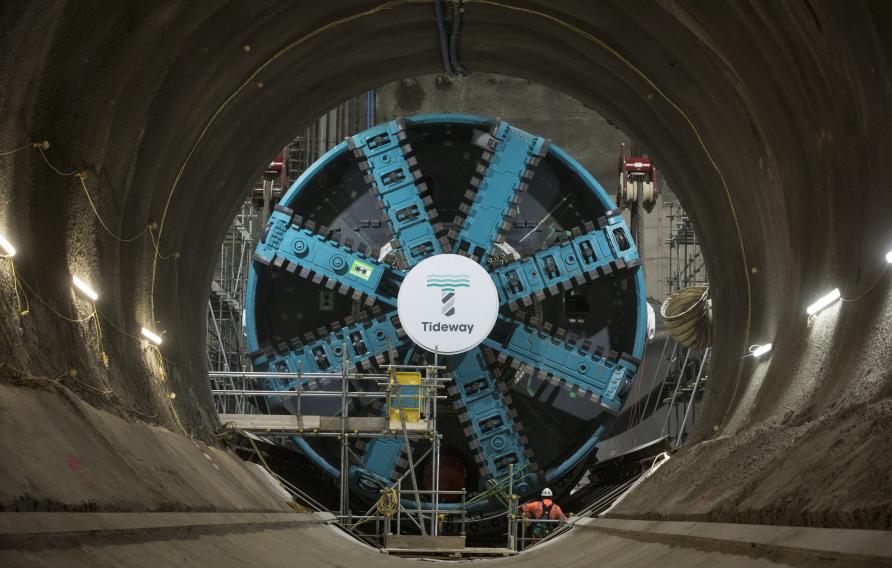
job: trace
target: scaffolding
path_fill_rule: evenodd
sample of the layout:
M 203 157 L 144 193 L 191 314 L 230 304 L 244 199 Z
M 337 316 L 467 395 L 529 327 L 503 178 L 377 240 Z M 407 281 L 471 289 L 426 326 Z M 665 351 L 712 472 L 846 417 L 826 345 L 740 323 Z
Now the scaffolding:
M 680 289 L 692 286 L 708 284 L 704 260 L 696 232 L 687 213 L 677 201 L 667 201 L 663 204 L 669 211 L 667 216 L 669 220 L 669 237 L 665 243 L 668 248 L 668 275 L 666 282 L 668 289 L 666 296 Z
M 220 413 L 221 422 L 228 428 L 247 434 L 273 435 L 284 439 L 296 437 L 333 437 L 340 440 L 338 521 L 352 532 L 359 526 L 374 521 L 376 528 L 372 536 L 386 543 L 388 537 L 401 535 L 404 521 L 411 523 L 424 536 L 438 536 L 444 516 L 458 517 L 464 528 L 467 516 L 465 491 L 447 491 L 439 489 L 440 435 L 437 430 L 438 401 L 447 398 L 443 391 L 451 378 L 439 375 L 446 368 L 438 365 L 436 355 L 433 365 L 384 365 L 381 373 L 360 373 L 351 371 L 345 358 L 339 373 L 238 372 L 216 371 L 209 373 L 218 386 L 212 389 L 216 408 L 242 408 L 242 412 Z M 350 441 L 381 436 L 402 436 L 407 445 L 408 469 L 393 484 L 381 489 L 381 498 L 364 515 L 354 515 L 350 507 L 349 472 L 351 461 L 361 461 L 350 446 Z M 339 401 L 339 411 L 336 415 L 324 416 L 302 413 L 302 401 L 308 398 L 333 398 Z M 261 404 L 268 397 L 296 399 L 295 412 L 285 415 L 264 413 Z M 351 401 L 381 400 L 383 412 L 380 416 L 350 416 Z M 415 465 L 430 456 L 432 466 L 432 487 L 422 490 L 416 478 Z M 414 456 L 410 440 L 429 439 L 431 446 L 422 456 Z M 440 508 L 442 496 L 461 496 L 460 507 Z M 286 390 L 270 389 L 269 384 L 284 380 L 295 386 Z M 402 382 L 400 375 L 418 375 L 412 385 Z M 337 383 L 340 388 L 325 390 L 314 388 Z M 412 483 L 410 488 L 403 487 L 406 479 Z
M 244 370 L 248 350 L 244 327 L 244 298 L 246 289 L 249 264 L 259 230 L 257 210 L 250 201 L 246 201 L 241 206 L 220 245 L 207 310 L 207 343 L 208 365 L 210 370 L 227 372 Z M 242 401 L 221 401 L 217 408 L 218 412 L 245 412 Z M 233 387 L 232 379 L 225 377 L 211 377 L 211 387 L 216 388 Z

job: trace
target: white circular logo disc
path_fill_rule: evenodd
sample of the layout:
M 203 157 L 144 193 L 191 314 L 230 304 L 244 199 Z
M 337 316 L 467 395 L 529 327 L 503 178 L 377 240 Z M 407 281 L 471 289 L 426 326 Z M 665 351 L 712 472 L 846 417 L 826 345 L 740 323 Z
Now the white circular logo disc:
M 453 254 L 439 254 L 424 260 L 410 270 L 401 285 L 398 294 L 398 313 L 401 325 L 413 342 L 428 351 L 448 355 L 466 352 L 477 346 L 489 335 L 495 324 L 499 309 L 498 293 L 490 275 L 482 266 L 466 257 Z

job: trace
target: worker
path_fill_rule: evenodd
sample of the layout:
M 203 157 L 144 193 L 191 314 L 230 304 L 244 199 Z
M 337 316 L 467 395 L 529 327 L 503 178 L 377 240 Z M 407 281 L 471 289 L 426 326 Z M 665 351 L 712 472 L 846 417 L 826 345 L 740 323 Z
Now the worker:
M 547 487 L 542 490 L 541 500 L 529 502 L 521 507 L 525 520 L 525 524 L 530 524 L 533 520 L 567 521 L 561 507 L 552 501 L 553 492 Z M 558 525 L 558 523 L 540 523 L 533 523 L 532 530 L 532 534 L 533 538 L 542 538 Z

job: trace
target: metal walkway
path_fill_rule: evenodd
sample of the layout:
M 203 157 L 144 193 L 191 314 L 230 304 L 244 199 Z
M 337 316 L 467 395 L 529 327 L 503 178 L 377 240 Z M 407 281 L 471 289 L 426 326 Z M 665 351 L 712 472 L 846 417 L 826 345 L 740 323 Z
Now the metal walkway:
M 403 427 L 400 421 L 377 416 L 361 417 L 348 417 L 345 425 L 340 416 L 296 415 L 229 414 L 220 414 L 219 417 L 224 426 L 231 426 L 239 430 L 254 432 L 274 432 L 282 434 L 304 435 L 323 434 L 340 434 L 344 428 L 351 433 L 375 433 L 382 434 L 400 431 Z M 431 427 L 430 421 L 426 420 L 405 421 L 405 429 L 410 432 L 428 432 Z

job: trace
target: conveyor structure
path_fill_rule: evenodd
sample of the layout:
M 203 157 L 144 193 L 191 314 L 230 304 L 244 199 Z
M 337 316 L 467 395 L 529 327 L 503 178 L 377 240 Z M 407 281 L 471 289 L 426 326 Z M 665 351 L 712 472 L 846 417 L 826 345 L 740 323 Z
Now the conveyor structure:
M 441 114 L 396 119 L 349 137 L 314 164 L 292 186 L 272 214 L 257 247 L 249 283 L 246 324 L 254 369 L 294 373 L 339 372 L 344 361 L 352 369 L 371 369 L 389 362 L 431 362 L 433 355 L 414 345 L 402 328 L 395 304 L 399 288 L 408 271 L 422 260 L 443 253 L 459 254 L 477 261 L 489 271 L 498 292 L 500 312 L 494 329 L 478 348 L 444 358 L 453 383 L 448 390 L 453 410 L 443 409 L 440 428 L 446 468 L 463 463 L 468 492 L 481 491 L 506 475 L 510 463 L 521 473 L 513 487 L 523 498 L 548 484 L 559 493 L 567 490 L 593 456 L 595 444 L 623 405 L 624 396 L 635 379 L 644 343 L 646 308 L 640 260 L 629 230 L 602 187 L 572 158 L 550 141 L 498 120 L 472 116 Z M 406 470 L 404 438 L 396 435 L 373 438 L 354 447 L 361 460 L 350 467 L 350 485 L 355 493 L 369 500 Z M 299 447 L 321 463 L 337 459 L 331 441 L 294 438 Z M 381 403 L 352 406 L 350 416 L 380 413 Z M 295 380 L 264 385 L 273 391 L 297 388 Z M 293 412 L 284 397 L 269 399 L 282 412 Z M 481 511 L 497 505 L 484 498 L 477 503 Z M 337 413 L 338 409 L 316 409 L 313 414 Z M 310 380 L 300 388 L 319 388 Z

